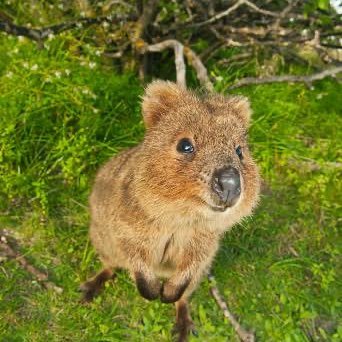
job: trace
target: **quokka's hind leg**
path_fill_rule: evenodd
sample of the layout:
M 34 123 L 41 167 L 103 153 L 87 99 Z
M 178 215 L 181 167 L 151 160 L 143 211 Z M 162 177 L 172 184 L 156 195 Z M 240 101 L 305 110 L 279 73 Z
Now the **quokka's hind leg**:
M 195 336 L 199 335 L 196 330 L 193 322 L 190 315 L 188 303 L 187 299 L 182 298 L 175 303 L 176 309 L 176 322 L 172 332 L 175 340 L 178 342 L 184 342 L 188 341 L 188 337 L 191 332 Z
M 112 269 L 108 268 L 105 268 L 94 277 L 92 278 L 80 285 L 80 289 L 83 293 L 83 296 L 82 301 L 84 302 L 88 302 L 92 301 L 94 297 L 98 295 L 104 287 L 105 282 L 107 281 L 115 278 L 115 275 Z

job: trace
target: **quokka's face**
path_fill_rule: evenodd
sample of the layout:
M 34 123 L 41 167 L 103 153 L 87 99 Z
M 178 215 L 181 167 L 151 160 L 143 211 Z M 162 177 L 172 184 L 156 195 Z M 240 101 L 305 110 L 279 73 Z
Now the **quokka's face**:
M 161 82 L 155 82 L 148 88 L 143 104 L 144 116 L 147 128 L 144 144 L 146 153 L 146 171 L 149 176 L 151 191 L 170 200 L 182 200 L 189 205 L 205 207 L 215 212 L 224 212 L 229 208 L 242 204 L 254 207 L 259 191 L 259 177 L 257 168 L 250 154 L 247 143 L 247 131 L 250 114 L 249 104 L 246 99 L 238 97 L 225 98 L 219 95 L 201 98 L 171 83 Z M 151 112 L 158 116 L 155 121 L 149 121 Z

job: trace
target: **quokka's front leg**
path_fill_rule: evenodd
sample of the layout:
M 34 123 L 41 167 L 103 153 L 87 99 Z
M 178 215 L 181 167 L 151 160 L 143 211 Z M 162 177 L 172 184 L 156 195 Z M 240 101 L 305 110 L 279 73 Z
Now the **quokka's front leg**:
M 218 247 L 218 243 L 215 235 L 209 232 L 204 232 L 202 233 L 196 232 L 192 238 L 184 248 L 183 253 L 178 257 L 179 262 L 173 275 L 166 281 L 164 283 L 161 290 L 161 301 L 165 303 L 172 303 L 178 301 L 186 291 L 186 297 L 188 297 L 194 289 L 195 289 L 203 274 L 209 267 Z
M 107 281 L 115 278 L 115 274 L 114 274 L 112 269 L 110 268 L 105 268 L 94 277 L 81 284 L 79 288 L 83 293 L 82 303 L 83 302 L 89 302 L 93 300 L 100 292 L 103 288 L 106 282 Z
M 150 249 L 145 247 L 140 241 L 140 245 L 134 245 L 131 241 L 123 240 L 121 242 L 122 246 L 124 246 L 123 250 L 127 258 L 127 263 L 129 271 L 131 276 L 135 281 L 138 290 L 142 297 L 148 300 L 153 300 L 158 298 L 160 294 L 161 288 L 161 284 L 160 280 L 156 277 L 151 266 L 151 260 Z
M 159 279 L 146 267 L 146 265 L 142 268 L 140 264 L 140 267 L 134 271 L 134 276 L 137 288 L 139 292 L 145 299 L 149 300 L 153 300 L 158 298 L 160 294 L 161 288 L 161 283 Z

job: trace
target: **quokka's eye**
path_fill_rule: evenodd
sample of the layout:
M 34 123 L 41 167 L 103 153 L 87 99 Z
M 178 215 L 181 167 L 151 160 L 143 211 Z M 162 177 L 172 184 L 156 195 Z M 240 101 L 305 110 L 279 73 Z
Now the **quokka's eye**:
M 185 138 L 184 138 L 180 140 L 177 145 L 177 151 L 181 153 L 189 154 L 194 152 L 194 147 L 189 139 Z
M 241 146 L 238 146 L 235 151 L 236 151 L 236 153 L 240 160 L 242 160 L 243 156 L 242 150 Z

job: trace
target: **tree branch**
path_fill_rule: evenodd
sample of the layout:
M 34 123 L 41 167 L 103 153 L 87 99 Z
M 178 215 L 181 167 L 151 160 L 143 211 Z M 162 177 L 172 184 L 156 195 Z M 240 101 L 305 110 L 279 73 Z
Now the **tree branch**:
M 87 27 L 91 25 L 105 22 L 112 23 L 114 19 L 110 16 L 104 16 L 106 17 L 90 18 L 81 18 L 75 21 L 54 25 L 44 28 L 37 29 L 20 26 L 8 21 L 0 21 L 0 31 L 4 31 L 8 34 L 18 36 L 23 36 L 31 39 L 38 42 L 41 42 L 47 38 L 51 34 L 55 35 L 68 30 L 76 28 L 83 28 Z
M 288 4 L 279 15 L 276 20 L 273 26 L 275 28 L 279 28 L 280 25 L 282 20 L 288 15 L 293 8 L 294 7 L 296 6 L 299 0 L 289 0 L 289 2 Z
M 182 86 L 186 88 L 186 66 L 184 60 L 184 54 L 187 59 L 189 64 L 195 69 L 197 77 L 201 85 L 205 87 L 205 89 L 209 91 L 213 91 L 214 89 L 213 85 L 208 76 L 207 70 L 201 60 L 198 56 L 193 50 L 188 47 L 184 47 L 184 45 L 178 41 L 173 39 L 169 39 L 162 42 L 150 45 L 144 44 L 140 49 L 141 53 L 150 52 L 159 52 L 164 50 L 168 48 L 172 48 L 174 50 L 175 56 L 176 73 L 177 83 Z
M 214 87 L 208 76 L 208 74 L 207 70 L 198 55 L 192 50 L 188 47 L 184 47 L 184 53 L 187 58 L 188 63 L 195 69 L 199 82 L 204 86 L 206 90 L 210 92 L 214 92 Z
M 241 6 L 244 2 L 244 0 L 238 0 L 234 5 L 230 7 L 226 10 L 217 14 L 209 19 L 205 21 L 198 23 L 193 24 L 188 26 L 188 27 L 192 28 L 193 27 L 199 27 L 207 25 L 212 23 L 222 18 L 223 17 L 227 16 Z
M 298 76 L 294 75 L 290 75 L 274 76 L 262 78 L 249 77 L 241 79 L 231 86 L 226 89 L 230 90 L 250 85 L 254 85 L 272 83 L 281 83 L 285 82 L 294 83 L 296 82 L 303 83 L 310 85 L 314 81 L 320 80 L 329 77 L 335 77 L 338 73 L 342 72 L 342 66 L 339 66 L 332 68 L 310 75 L 302 75 Z
M 279 16 L 279 14 L 266 10 L 264 10 L 258 7 L 253 3 L 247 0 L 238 0 L 235 4 L 224 11 L 217 14 L 209 19 L 205 21 L 188 26 L 189 27 L 199 27 L 210 24 L 222 18 L 227 16 L 231 13 L 239 8 L 240 6 L 245 5 L 251 8 L 255 11 L 257 12 L 268 16 L 277 17 Z
M 171 48 L 174 50 L 175 56 L 176 75 L 177 81 L 178 84 L 184 87 L 186 87 L 186 68 L 184 60 L 184 48 L 183 44 L 182 44 L 176 40 L 172 39 L 168 40 L 166 40 L 162 42 L 151 45 L 145 45 L 143 49 L 143 53 L 144 51 L 153 52 L 159 52 L 169 48 Z
M 255 11 L 259 13 L 263 14 L 267 16 L 278 17 L 279 15 L 279 13 L 275 13 L 267 10 L 264 10 L 258 7 L 253 3 L 247 0 L 243 0 L 245 1 L 243 3 L 247 6 L 251 8 Z

